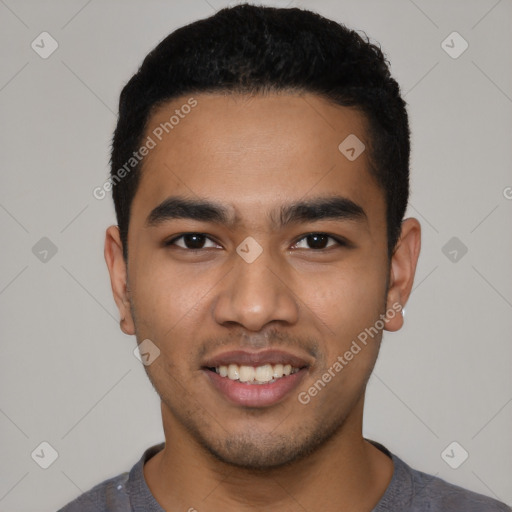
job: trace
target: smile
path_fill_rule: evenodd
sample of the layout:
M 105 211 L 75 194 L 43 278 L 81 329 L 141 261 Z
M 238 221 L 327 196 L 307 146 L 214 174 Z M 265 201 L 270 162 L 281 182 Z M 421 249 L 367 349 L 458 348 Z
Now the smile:
M 260 385 L 272 383 L 282 378 L 298 372 L 301 368 L 294 367 L 290 364 L 279 364 L 266 364 L 256 367 L 244 365 L 233 364 L 217 366 L 209 369 L 216 372 L 221 377 L 251 385 L 252 384 Z
M 305 353 L 301 354 L 275 349 L 268 349 L 260 351 L 235 350 L 213 355 L 203 360 L 201 366 L 207 385 L 225 400 L 233 405 L 245 407 L 267 407 L 275 405 L 293 396 L 296 389 L 307 375 L 313 359 Z

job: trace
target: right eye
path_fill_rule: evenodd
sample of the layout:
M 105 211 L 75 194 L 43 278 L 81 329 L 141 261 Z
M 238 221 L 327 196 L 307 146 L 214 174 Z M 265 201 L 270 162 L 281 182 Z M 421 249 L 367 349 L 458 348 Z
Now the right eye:
M 200 250 L 206 248 L 210 248 L 219 246 L 204 234 L 200 233 L 185 233 L 165 242 L 164 246 L 171 246 L 176 245 L 182 249 L 189 250 Z M 204 247 L 205 241 L 209 241 L 215 245 L 208 247 Z M 182 240 L 181 244 L 176 242 Z

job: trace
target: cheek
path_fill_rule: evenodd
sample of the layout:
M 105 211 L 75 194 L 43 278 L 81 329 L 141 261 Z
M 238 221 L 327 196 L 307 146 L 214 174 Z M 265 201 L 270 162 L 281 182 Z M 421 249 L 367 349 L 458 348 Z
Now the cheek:
M 152 258 L 133 266 L 134 271 L 130 275 L 132 298 L 135 310 L 137 332 L 138 336 L 156 340 L 164 350 L 178 350 L 183 344 L 169 343 L 175 339 L 191 338 L 197 329 L 199 315 L 204 313 L 205 306 L 214 290 L 215 279 L 211 278 L 213 273 L 203 272 L 198 269 L 192 270 L 182 268 L 163 259 Z
M 314 279 L 305 278 L 302 282 L 300 296 L 305 298 L 304 302 L 319 320 L 328 335 L 338 340 L 346 340 L 350 337 L 355 336 L 363 329 L 374 323 L 385 304 L 385 273 L 375 265 L 356 264 L 348 268 L 340 268 L 328 271 L 324 275 L 316 274 Z
M 351 266 L 331 271 L 324 277 L 308 283 L 308 289 L 303 289 L 302 296 L 308 297 L 307 304 L 309 310 L 313 311 L 321 337 L 322 351 L 324 356 L 312 373 L 308 386 L 324 379 L 329 381 L 326 392 L 320 392 L 321 384 L 311 391 L 318 394 L 315 400 L 317 407 L 339 406 L 341 402 L 358 397 L 377 357 L 381 338 L 381 329 L 374 328 L 385 308 L 385 269 L 376 262 L 359 261 Z

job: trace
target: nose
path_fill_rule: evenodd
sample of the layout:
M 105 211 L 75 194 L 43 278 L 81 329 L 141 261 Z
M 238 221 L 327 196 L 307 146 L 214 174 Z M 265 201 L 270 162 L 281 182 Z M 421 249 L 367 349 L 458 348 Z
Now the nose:
M 220 284 L 220 289 L 215 301 L 213 309 L 214 318 L 218 324 L 237 323 L 249 331 L 260 331 L 266 324 L 276 321 L 292 324 L 297 323 L 299 311 L 298 299 L 293 290 L 293 270 L 286 272 L 285 263 L 279 264 L 273 260 L 269 251 L 263 251 L 257 259 L 249 263 L 240 257 L 235 258 L 233 270 L 226 275 Z

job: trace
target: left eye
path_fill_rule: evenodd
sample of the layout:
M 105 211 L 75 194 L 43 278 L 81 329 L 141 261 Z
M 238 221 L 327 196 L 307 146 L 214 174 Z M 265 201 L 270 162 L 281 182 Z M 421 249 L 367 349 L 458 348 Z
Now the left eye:
M 340 240 L 324 233 L 310 233 L 299 240 L 295 245 L 295 246 L 304 241 L 312 247 L 301 247 L 304 248 L 311 248 L 316 250 L 320 250 L 325 249 L 333 245 L 337 245 L 341 246 L 345 244 Z M 329 239 L 335 242 L 331 245 L 327 245 Z

